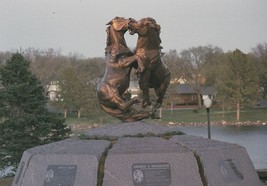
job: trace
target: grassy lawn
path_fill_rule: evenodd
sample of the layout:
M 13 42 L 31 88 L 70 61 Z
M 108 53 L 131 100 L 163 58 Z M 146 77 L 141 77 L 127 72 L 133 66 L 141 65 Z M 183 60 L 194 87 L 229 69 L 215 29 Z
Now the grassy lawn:
M 207 114 L 206 109 L 202 109 L 200 110 L 176 110 L 171 114 L 171 110 L 164 110 L 163 113 L 162 121 L 167 122 L 171 121 L 174 122 L 183 122 L 187 123 L 192 122 L 206 122 L 207 120 Z M 267 121 L 267 108 L 258 108 L 256 109 L 247 109 L 241 110 L 240 115 L 240 121 L 243 122 L 249 121 L 253 122 L 262 121 Z M 210 111 L 210 117 L 211 121 L 217 122 L 224 121 L 231 122 L 235 122 L 236 120 L 236 111 L 233 110 L 229 111 L 224 111 L 224 114 L 222 110 L 223 109 L 215 108 L 211 108 Z

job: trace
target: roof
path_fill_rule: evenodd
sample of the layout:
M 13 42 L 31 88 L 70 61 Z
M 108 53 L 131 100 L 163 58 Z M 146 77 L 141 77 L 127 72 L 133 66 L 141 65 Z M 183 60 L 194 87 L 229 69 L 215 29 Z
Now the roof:
M 201 92 L 202 95 L 214 95 L 216 91 L 215 90 L 213 87 L 202 87 L 200 92 Z
M 177 87 L 177 93 L 180 94 L 192 94 L 196 92 L 192 89 L 194 88 L 192 88 L 186 84 L 178 84 Z
M 193 88 L 186 84 L 178 84 L 177 87 L 177 94 L 195 94 L 196 92 Z M 201 87 L 200 93 L 203 95 L 214 95 L 215 93 L 215 89 L 212 87 Z

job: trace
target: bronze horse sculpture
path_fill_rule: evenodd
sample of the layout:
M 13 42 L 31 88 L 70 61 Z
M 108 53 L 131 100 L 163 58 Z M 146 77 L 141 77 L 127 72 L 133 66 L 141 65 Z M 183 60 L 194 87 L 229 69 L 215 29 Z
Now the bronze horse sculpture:
M 143 18 L 137 22 L 133 18 L 129 24 L 129 30 L 132 35 L 136 33 L 138 34 L 137 44 L 135 54 L 140 57 L 145 67 L 143 72 L 139 73 L 139 86 L 143 93 L 143 101 L 142 105 L 144 109 L 146 107 L 152 104 L 149 97 L 149 88 L 154 88 L 157 98 L 155 103 L 152 108 L 152 113 L 155 113 L 157 109 L 161 107 L 165 94 L 170 82 L 170 70 L 162 60 L 161 55 L 162 57 L 161 46 L 160 31 L 161 27 L 156 22 L 153 18 Z
M 141 73 L 144 69 L 143 64 L 139 57 L 132 52 L 127 46 L 126 42 L 124 38 L 124 34 L 128 31 L 128 26 L 131 21 L 130 19 L 126 19 L 122 17 L 116 17 L 108 23 L 107 32 L 107 45 L 105 51 L 105 59 L 106 67 L 104 76 L 101 82 L 97 88 L 97 95 L 100 107 L 107 113 L 118 118 L 123 121 L 137 121 L 146 118 L 150 117 L 151 113 L 144 111 L 138 111 L 132 107 L 134 104 L 139 102 L 139 99 L 135 98 L 128 100 L 126 100 L 123 96 L 126 91 L 129 87 L 130 79 L 130 75 L 132 68 L 136 69 L 137 73 Z

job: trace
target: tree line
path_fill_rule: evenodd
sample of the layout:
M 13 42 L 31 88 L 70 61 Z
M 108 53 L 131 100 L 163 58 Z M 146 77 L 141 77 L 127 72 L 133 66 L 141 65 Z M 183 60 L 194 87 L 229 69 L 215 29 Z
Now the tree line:
M 172 82 L 168 89 L 167 96 L 172 103 L 177 85 L 181 79 L 197 93 L 198 99 L 198 107 L 201 108 L 202 104 L 200 90 L 208 86 L 216 88 L 217 93 L 215 97 L 217 103 L 224 108 L 235 108 L 237 111 L 237 121 L 240 117 L 240 109 L 244 107 L 254 106 L 258 100 L 267 99 L 267 43 L 262 43 L 255 46 L 247 55 L 238 49 L 231 51 L 224 52 L 220 47 L 211 45 L 192 47 L 178 52 L 175 50 L 170 50 L 163 55 L 163 59 L 172 71 Z M 75 111 L 79 117 L 81 113 L 92 112 L 100 112 L 96 98 L 96 87 L 104 73 L 105 66 L 104 57 L 86 58 L 76 53 L 71 54 L 67 56 L 61 55 L 60 50 L 49 49 L 47 50 L 41 50 L 33 48 L 29 48 L 23 51 L 23 54 L 27 60 L 31 61 L 31 71 L 35 74 L 47 91 L 51 82 L 55 82 L 59 87 L 57 94 L 57 99 L 49 103 L 52 108 L 60 109 L 66 114 L 71 111 Z M 11 53 L 7 52 L 0 52 L 0 64 L 2 64 L 10 57 Z
M 198 97 L 198 107 L 201 108 L 201 102 L 200 91 L 204 88 L 209 86 L 214 87 L 217 93 L 215 97 L 216 101 L 223 109 L 228 108 L 236 108 L 236 120 L 239 121 L 240 117 L 240 108 L 255 106 L 258 101 L 265 99 L 267 99 L 267 79 L 266 75 L 267 71 L 267 43 L 262 44 L 258 44 L 250 53 L 246 54 L 238 49 L 231 51 L 225 52 L 219 47 L 210 45 L 204 46 L 193 47 L 183 50 L 179 53 L 175 50 L 170 51 L 164 55 L 164 59 L 172 71 L 172 79 L 177 81 L 169 90 L 174 94 L 176 90 L 175 88 L 179 80 L 181 79 L 197 93 Z

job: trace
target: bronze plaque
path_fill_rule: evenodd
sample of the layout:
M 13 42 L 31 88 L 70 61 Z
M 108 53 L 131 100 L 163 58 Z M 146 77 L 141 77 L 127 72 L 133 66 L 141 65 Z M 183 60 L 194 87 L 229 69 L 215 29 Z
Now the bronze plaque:
M 240 181 L 244 179 L 244 177 L 240 169 L 240 166 L 238 161 L 234 159 L 228 159 L 226 160 L 220 161 L 220 168 L 222 175 L 226 182 L 231 182 Z
M 134 186 L 169 186 L 171 183 L 171 175 L 170 164 L 168 163 L 138 163 L 132 165 L 132 174 Z
M 77 170 L 77 165 L 49 165 L 47 168 L 46 175 L 45 173 L 44 185 L 42 186 L 74 186 L 75 179 Z

